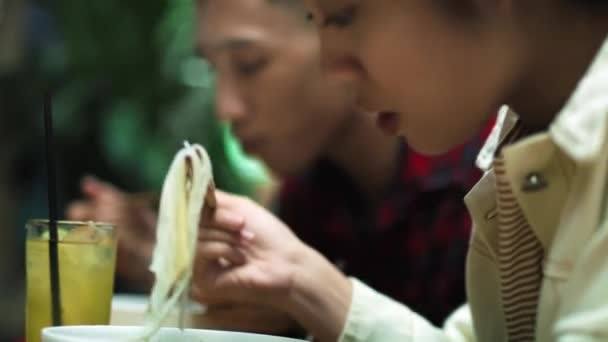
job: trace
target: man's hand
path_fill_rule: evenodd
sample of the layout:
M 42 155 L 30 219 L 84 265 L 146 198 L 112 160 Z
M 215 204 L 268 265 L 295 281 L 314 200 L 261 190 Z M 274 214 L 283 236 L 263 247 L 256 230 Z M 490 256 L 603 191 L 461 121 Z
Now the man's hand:
M 155 242 L 155 230 L 157 214 L 153 208 L 154 200 L 151 195 L 130 195 L 109 184 L 92 177 L 86 177 L 81 184 L 84 199 L 70 204 L 67 211 L 67 219 L 79 221 L 100 221 L 112 223 L 115 227 L 118 241 L 116 271 L 118 277 L 134 290 L 147 291 L 151 288 L 154 279 L 152 273 L 148 270 Z

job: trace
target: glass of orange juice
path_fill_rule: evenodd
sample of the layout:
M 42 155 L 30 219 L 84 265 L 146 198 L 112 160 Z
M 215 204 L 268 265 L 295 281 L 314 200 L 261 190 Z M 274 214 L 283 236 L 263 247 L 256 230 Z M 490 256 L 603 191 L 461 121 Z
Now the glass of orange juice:
M 57 225 L 58 229 L 58 254 L 62 325 L 109 325 L 116 254 L 116 238 L 113 225 L 105 223 L 91 222 L 77 222 L 59 221 Z M 52 326 L 49 254 L 49 220 L 29 220 L 26 225 L 27 236 L 26 247 L 26 280 L 27 284 L 26 303 L 26 337 L 28 342 L 37 342 L 41 340 L 41 329 Z

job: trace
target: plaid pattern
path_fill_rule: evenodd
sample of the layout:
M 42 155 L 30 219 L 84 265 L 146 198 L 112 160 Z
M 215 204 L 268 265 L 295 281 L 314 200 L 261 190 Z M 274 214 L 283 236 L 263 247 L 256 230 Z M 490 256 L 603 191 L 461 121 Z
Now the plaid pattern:
M 416 153 L 403 144 L 399 157 L 400 162 L 393 181 L 380 202 L 373 208 L 362 200 L 364 196 L 356 191 L 356 187 L 344 172 L 327 161 L 321 161 L 305 175 L 286 180 L 281 190 L 279 201 L 279 215 L 296 233 L 305 242 L 318 250 L 348 274 L 358 278 L 377 290 L 405 304 L 434 323 L 439 325 L 456 308 L 465 302 L 465 259 L 470 233 L 471 221 L 462 198 L 481 176 L 481 172 L 474 166 L 475 158 L 488 133 L 489 129 L 475 140 L 450 153 L 440 157 L 429 158 Z

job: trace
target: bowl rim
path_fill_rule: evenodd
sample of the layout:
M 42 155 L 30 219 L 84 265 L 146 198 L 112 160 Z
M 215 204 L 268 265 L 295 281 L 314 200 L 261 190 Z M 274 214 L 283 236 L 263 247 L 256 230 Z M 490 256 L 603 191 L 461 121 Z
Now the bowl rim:
M 134 331 L 134 329 L 142 329 L 144 326 L 122 326 L 100 325 L 75 325 L 71 326 L 47 327 L 42 329 L 41 335 L 55 338 L 62 337 L 72 338 L 76 339 L 79 336 L 56 336 L 65 330 L 71 331 L 78 330 L 85 330 L 93 328 L 97 329 L 102 328 L 109 328 L 116 331 L 124 330 L 125 331 Z M 244 332 L 231 331 L 207 329 L 188 328 L 182 329 L 175 327 L 163 327 L 158 330 L 181 330 L 185 332 L 204 332 L 210 334 L 225 334 L 238 335 L 242 337 L 252 336 L 261 337 L 269 337 L 277 340 L 277 342 L 305 342 L 306 340 L 297 339 L 280 336 L 263 334 Z

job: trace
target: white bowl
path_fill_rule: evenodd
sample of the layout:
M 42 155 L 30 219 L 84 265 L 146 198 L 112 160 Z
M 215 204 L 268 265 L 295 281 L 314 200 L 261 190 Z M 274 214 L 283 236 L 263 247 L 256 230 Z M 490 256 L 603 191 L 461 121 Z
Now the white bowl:
M 46 328 L 42 330 L 42 342 L 102 342 L 100 341 L 132 342 L 134 337 L 138 335 L 142 328 L 138 327 L 114 326 L 64 326 L 62 327 L 56 327 Z M 288 338 L 255 334 L 221 331 L 189 329 L 182 330 L 175 328 L 163 328 L 148 342 L 261 342 L 287 342 L 304 341 Z

